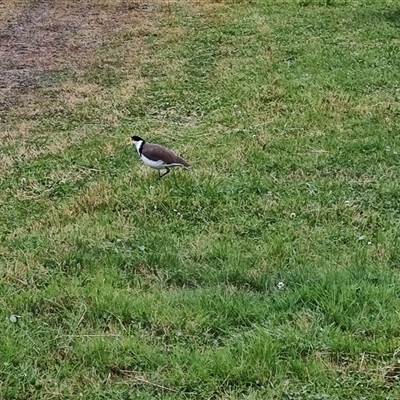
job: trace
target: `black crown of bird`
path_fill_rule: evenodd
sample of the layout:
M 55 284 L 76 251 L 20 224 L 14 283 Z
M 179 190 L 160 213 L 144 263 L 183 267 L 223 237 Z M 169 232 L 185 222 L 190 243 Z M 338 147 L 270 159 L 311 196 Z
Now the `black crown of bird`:
M 158 170 L 159 179 L 166 175 L 170 172 L 170 168 L 180 167 L 188 168 L 192 166 L 186 161 L 167 148 L 160 145 L 146 142 L 145 140 L 138 136 L 131 136 L 132 144 L 136 147 L 138 154 L 141 159 L 146 165 L 150 167 Z M 163 169 L 167 171 L 161 175 L 159 171 Z

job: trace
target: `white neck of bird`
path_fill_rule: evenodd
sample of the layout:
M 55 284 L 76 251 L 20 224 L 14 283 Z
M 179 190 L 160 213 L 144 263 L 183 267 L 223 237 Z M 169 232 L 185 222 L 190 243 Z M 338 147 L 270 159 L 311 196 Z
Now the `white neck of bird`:
M 140 149 L 144 141 L 142 140 L 134 142 L 134 144 L 139 155 L 140 157 Z

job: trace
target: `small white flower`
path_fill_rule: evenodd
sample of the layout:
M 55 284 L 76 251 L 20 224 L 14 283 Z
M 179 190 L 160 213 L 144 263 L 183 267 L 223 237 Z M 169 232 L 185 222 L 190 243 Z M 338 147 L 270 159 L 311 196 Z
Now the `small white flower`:
M 293 213 L 290 214 L 290 218 L 292 218 L 296 217 L 296 213 L 291 212 Z
M 345 205 L 349 205 L 350 203 L 350 201 L 349 200 L 345 200 L 344 203 Z
M 282 282 L 278 282 L 277 287 L 278 290 L 284 290 L 285 288 L 285 284 Z
M 12 323 L 16 323 L 21 316 L 13 314 L 13 315 L 10 316 L 9 319 Z

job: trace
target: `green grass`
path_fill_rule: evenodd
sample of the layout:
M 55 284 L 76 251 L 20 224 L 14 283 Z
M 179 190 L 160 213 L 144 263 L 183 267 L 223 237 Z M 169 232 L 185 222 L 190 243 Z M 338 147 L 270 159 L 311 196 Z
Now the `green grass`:
M 398 354 L 400 344 L 399 203 L 400 143 L 400 72 L 399 7 L 396 1 L 292 1 L 256 0 L 220 2 L 176 2 L 150 10 L 159 16 L 140 31 L 127 28 L 109 39 L 82 71 L 66 71 L 60 84 L 36 90 L 34 99 L 3 114 L 0 177 L 0 397 L 6 399 L 154 399 L 398 399 L 400 395 Z M 156 172 L 143 165 L 127 142 L 132 133 L 172 148 L 194 165 L 190 171 L 176 170 L 158 182 Z M 284 282 L 285 290 L 278 290 L 277 283 Z M 8 318 L 19 315 L 17 324 Z

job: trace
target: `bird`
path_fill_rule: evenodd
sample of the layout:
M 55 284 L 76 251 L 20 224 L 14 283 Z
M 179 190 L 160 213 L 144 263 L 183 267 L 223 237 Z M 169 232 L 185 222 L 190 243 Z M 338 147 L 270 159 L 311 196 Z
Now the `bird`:
M 144 163 L 150 167 L 158 170 L 158 175 L 159 179 L 166 175 L 170 172 L 170 168 L 177 167 L 183 167 L 188 168 L 192 165 L 174 153 L 170 150 L 160 145 L 155 144 L 146 142 L 145 140 L 138 136 L 131 136 L 132 144 L 135 146 L 139 156 Z M 161 175 L 159 171 L 163 169 L 167 171 Z

